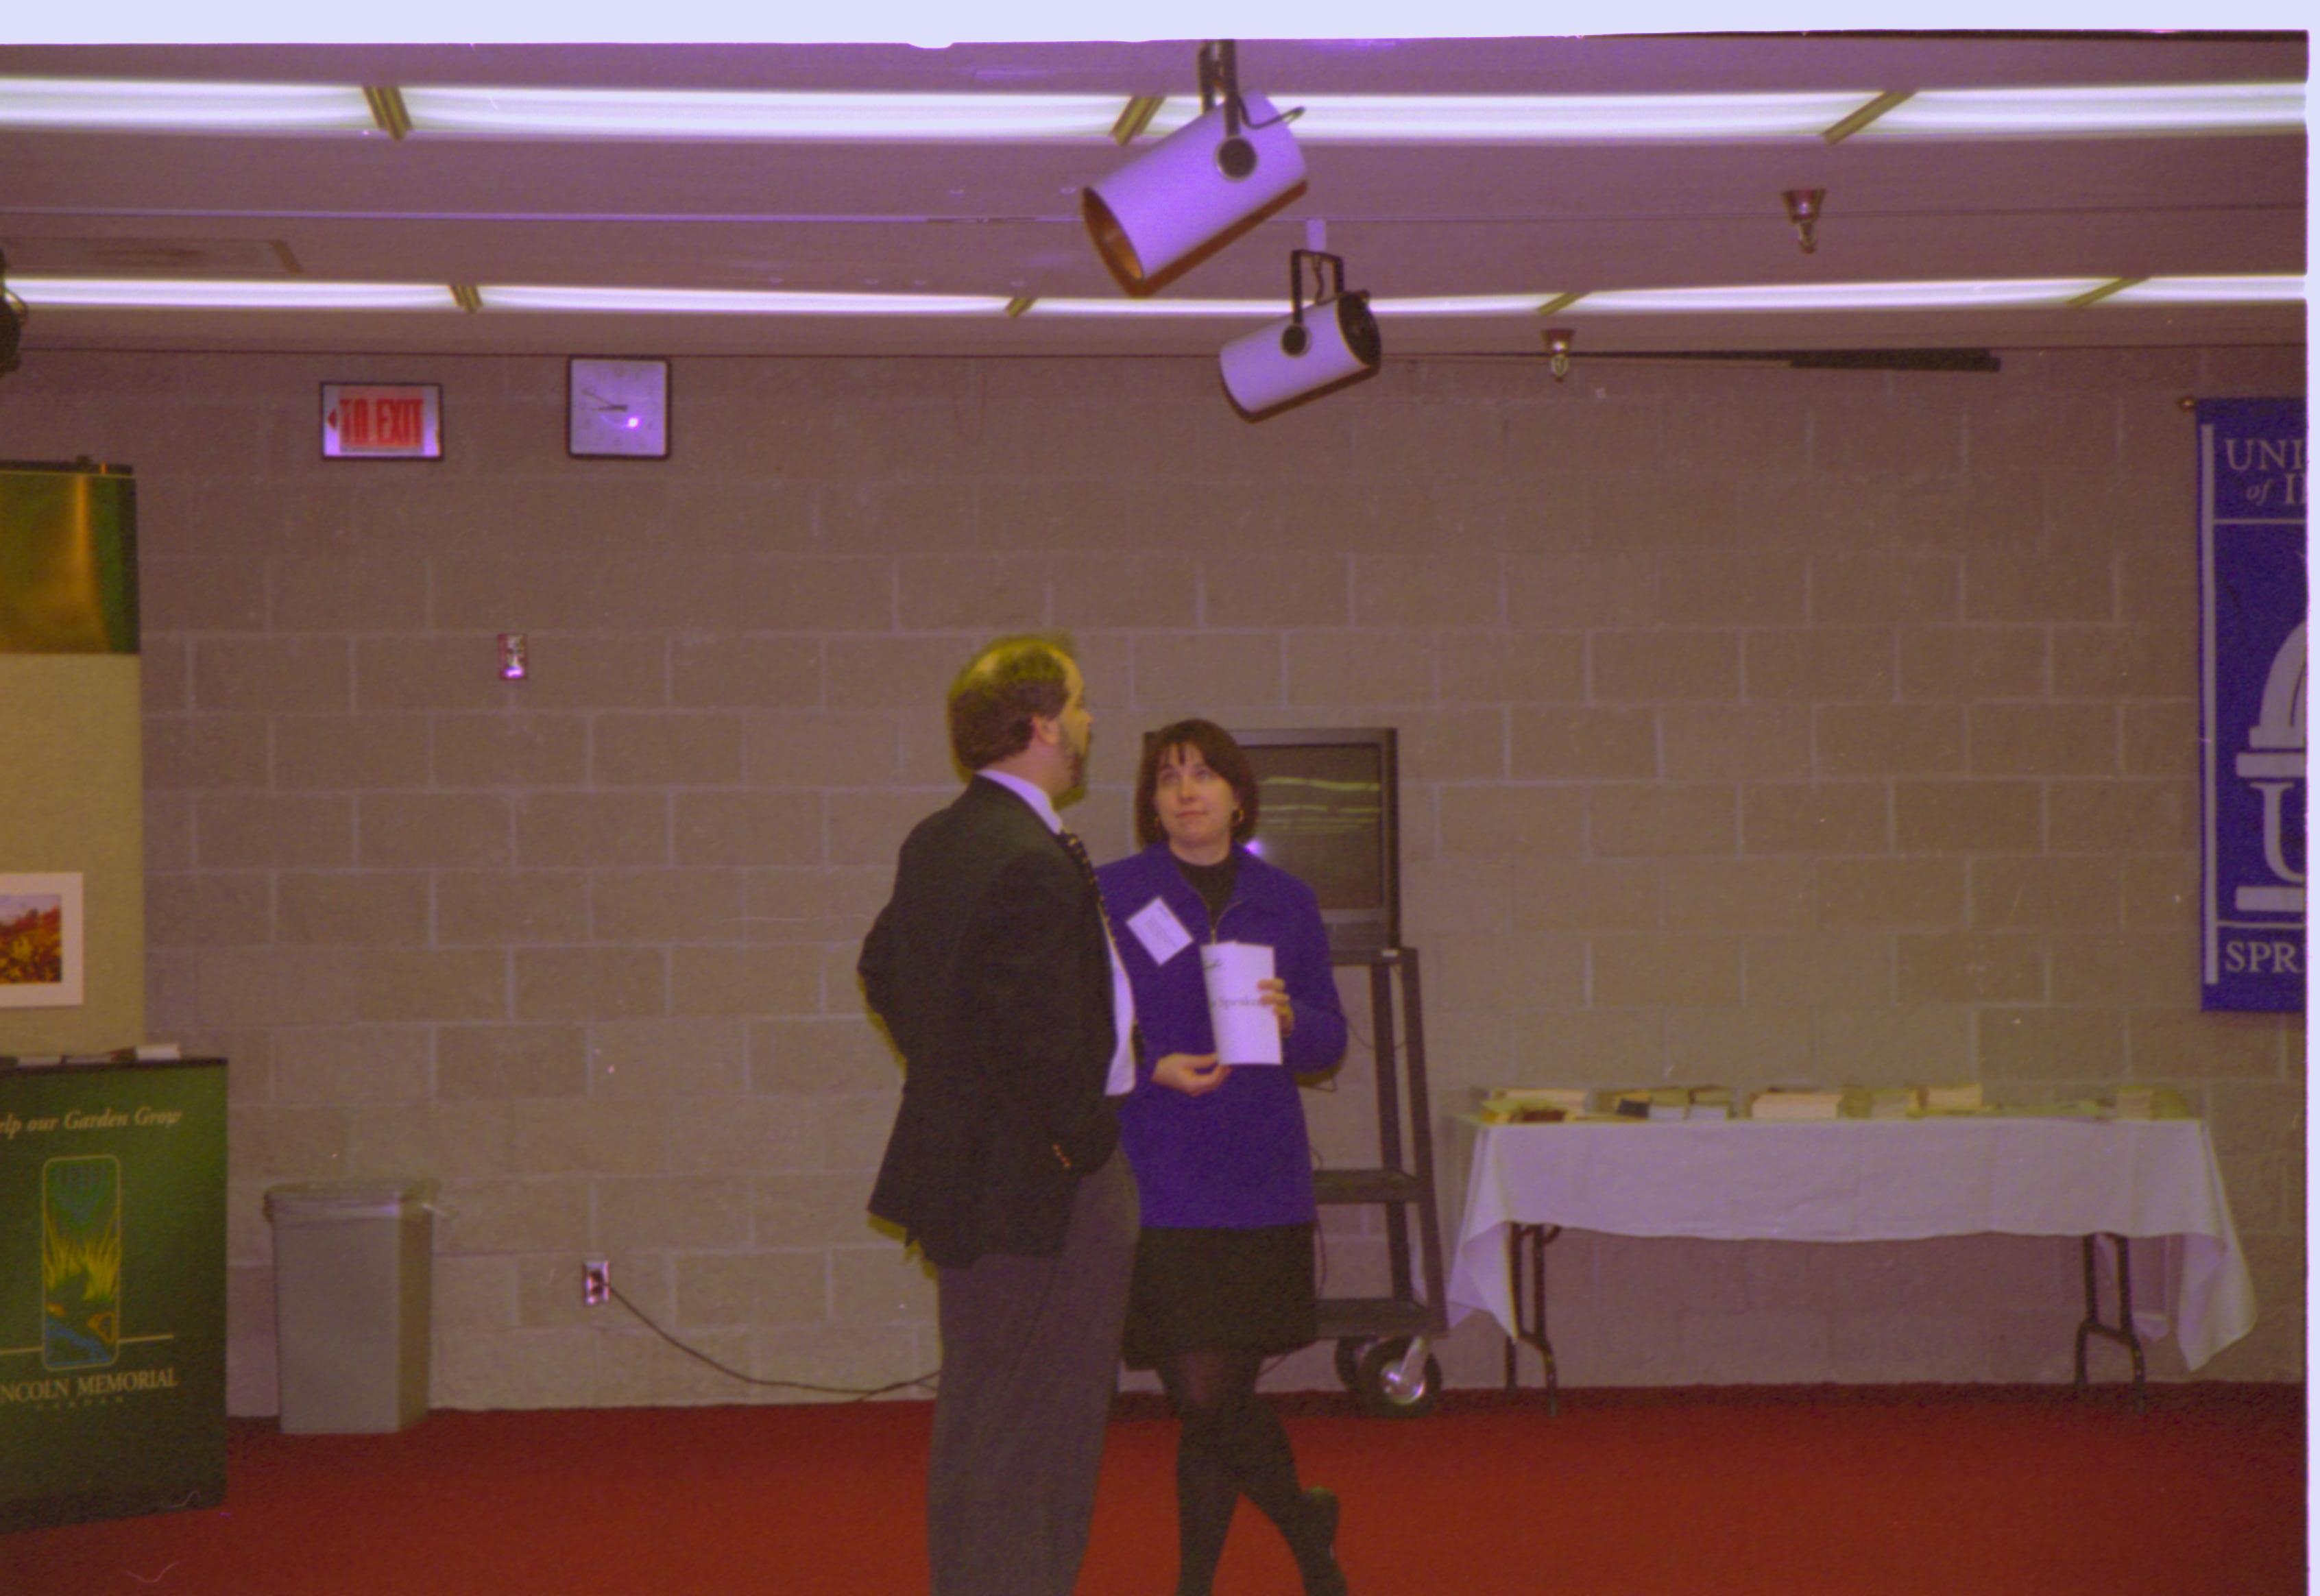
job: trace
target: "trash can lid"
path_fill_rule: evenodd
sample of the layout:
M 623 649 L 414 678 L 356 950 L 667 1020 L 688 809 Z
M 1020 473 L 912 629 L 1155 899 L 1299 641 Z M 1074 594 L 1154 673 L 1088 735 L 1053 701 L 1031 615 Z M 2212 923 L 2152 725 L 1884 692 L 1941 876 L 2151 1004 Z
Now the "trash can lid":
M 430 1177 L 376 1177 L 289 1183 L 270 1188 L 265 1192 L 265 1209 L 268 1219 L 339 1219 L 380 1215 L 394 1217 L 428 1206 L 435 1194 L 436 1183 Z

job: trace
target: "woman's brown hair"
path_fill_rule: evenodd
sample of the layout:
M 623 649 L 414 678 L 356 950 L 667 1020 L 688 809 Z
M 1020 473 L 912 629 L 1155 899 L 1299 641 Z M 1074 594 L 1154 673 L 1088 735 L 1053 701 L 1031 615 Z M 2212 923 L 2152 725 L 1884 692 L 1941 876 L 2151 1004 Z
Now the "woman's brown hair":
M 1171 724 L 1146 737 L 1135 789 L 1134 810 L 1138 840 L 1146 847 L 1166 839 L 1156 812 L 1155 794 L 1160 765 L 1178 748 L 1188 748 L 1197 752 L 1209 768 L 1225 779 L 1235 792 L 1237 811 L 1231 828 L 1231 841 L 1243 844 L 1257 829 L 1260 808 L 1259 784 L 1242 748 L 1227 730 L 1205 719 L 1187 719 Z

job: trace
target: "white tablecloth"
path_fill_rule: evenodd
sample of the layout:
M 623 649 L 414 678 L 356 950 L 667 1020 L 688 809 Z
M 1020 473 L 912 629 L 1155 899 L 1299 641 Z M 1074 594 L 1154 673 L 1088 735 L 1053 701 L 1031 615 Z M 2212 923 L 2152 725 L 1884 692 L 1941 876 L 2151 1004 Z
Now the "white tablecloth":
M 1626 1236 L 1830 1242 L 1910 1239 L 1981 1233 L 2074 1237 L 2103 1232 L 2164 1239 L 2159 1281 L 2141 1271 L 2134 1317 L 2138 1332 L 2154 1340 L 2172 1327 L 2188 1365 L 2196 1369 L 2252 1327 L 2255 1298 L 2204 1120 L 2132 1121 L 1984 1116 L 1887 1121 L 1579 1123 L 1480 1127 L 1447 1295 L 1452 1321 L 1482 1310 L 1512 1330 L 1506 1236 L 1511 1223 L 1549 1224 Z

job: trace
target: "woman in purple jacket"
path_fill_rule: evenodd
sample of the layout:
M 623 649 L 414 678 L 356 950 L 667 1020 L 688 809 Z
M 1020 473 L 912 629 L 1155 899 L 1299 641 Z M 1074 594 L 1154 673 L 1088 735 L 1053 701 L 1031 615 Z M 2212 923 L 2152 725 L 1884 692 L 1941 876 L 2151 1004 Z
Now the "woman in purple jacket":
M 1180 1544 L 1179 1596 L 1207 1596 L 1238 1497 L 1244 1494 L 1278 1527 L 1297 1558 L 1308 1596 L 1343 1596 L 1347 1585 L 1332 1552 L 1339 1504 L 1326 1489 L 1302 1490 L 1285 1429 L 1254 1391 L 1263 1360 L 1316 1339 L 1311 1162 L 1296 1075 L 1333 1069 L 1344 1053 L 1346 1034 L 1318 905 L 1310 887 L 1241 847 L 1257 826 L 1260 791 L 1245 756 L 1228 732 L 1203 719 L 1168 725 L 1148 742 L 1135 791 L 1140 851 L 1098 872 L 1107 909 L 1133 991 L 1142 1044 L 1137 1086 L 1119 1103 L 1120 1138 L 1141 1190 L 1142 1222 L 1126 1336 L 1128 1363 L 1157 1370 L 1181 1422 L 1177 1470 Z M 1196 943 L 1260 943 L 1273 948 L 1276 977 L 1263 984 L 1283 1036 L 1283 1066 L 1230 1066 L 1218 1062 Z

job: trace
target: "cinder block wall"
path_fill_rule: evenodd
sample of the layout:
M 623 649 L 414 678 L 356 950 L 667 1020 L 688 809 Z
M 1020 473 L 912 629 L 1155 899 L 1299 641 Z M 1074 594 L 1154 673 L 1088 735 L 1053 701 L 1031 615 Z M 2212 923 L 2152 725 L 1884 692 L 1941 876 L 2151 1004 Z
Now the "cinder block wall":
M 1094 793 L 1074 818 L 1103 857 L 1128 846 L 1125 789 L 1139 730 L 1186 712 L 1246 725 L 1393 723 L 1403 732 L 1407 937 L 1425 953 L 1437 1117 L 1493 1084 L 1981 1081 L 2000 1100 L 2083 1095 L 2130 1080 L 2176 1086 L 2210 1114 L 2261 1301 L 2257 1331 L 2204 1372 L 2225 1379 L 2302 1378 L 2304 1030 L 2300 1020 L 2200 1015 L 2197 997 L 2193 435 L 2179 396 L 2301 393 L 2302 349 L 2008 354 L 1998 377 L 1586 367 L 1558 387 L 1536 363 L 1400 362 L 1370 385 L 1253 429 L 1230 416 L 1205 362 L 680 359 L 670 462 L 567 461 L 560 359 L 51 354 L 0 384 L 0 457 L 123 461 L 141 483 L 151 1030 L 232 1059 L 232 1406 L 275 1405 L 267 1185 L 352 1173 L 440 1178 L 434 1392 L 439 1406 L 504 1407 L 769 1400 L 675 1354 L 618 1308 L 580 1308 L 579 1261 L 609 1256 L 621 1291 L 693 1345 L 757 1376 L 856 1386 L 906 1379 L 938 1362 L 929 1283 L 860 1212 L 899 1077 L 861 1011 L 851 965 L 904 830 L 953 791 L 938 703 L 951 672 L 993 630 L 1055 625 L 1079 637 L 1098 721 Z M 2077 1256 L 2068 1242 L 1987 1238 L 1862 1248 L 1565 1238 L 1550 1254 L 1557 1344 L 1572 1383 L 2067 1379 Z M 435 466 L 322 463 L 315 385 L 360 377 L 444 384 L 449 458 Z M 1311 1111 L 1331 1162 L 1369 1162 L 1368 1057 Z M 1329 1292 L 1373 1290 L 1384 1266 L 1377 1226 L 1341 1213 L 1328 1231 Z M 1499 1341 L 1472 1322 L 1442 1349 L 1454 1383 L 1496 1380 Z M 533 678 L 497 679 L 494 633 L 529 634 Z M 1440 1122 L 1445 1213 L 1460 1209 L 1464 1141 Z M 1332 1384 L 1324 1349 L 1276 1370 L 1277 1384 Z

